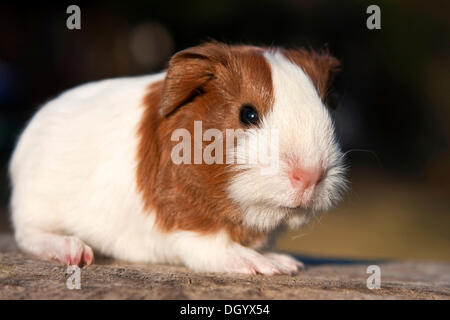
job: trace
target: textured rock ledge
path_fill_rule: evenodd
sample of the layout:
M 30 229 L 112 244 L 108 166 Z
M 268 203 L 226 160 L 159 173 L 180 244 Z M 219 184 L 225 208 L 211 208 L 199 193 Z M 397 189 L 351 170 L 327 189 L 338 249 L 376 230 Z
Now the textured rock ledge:
M 66 284 L 67 277 L 66 267 L 50 262 L 37 260 L 18 251 L 11 237 L 7 235 L 0 235 L 0 299 L 450 299 L 450 264 L 417 262 L 377 262 L 381 269 L 381 290 L 369 290 L 366 286 L 367 277 L 366 270 L 369 263 L 316 260 L 306 261 L 306 270 L 295 276 L 276 276 L 272 277 L 210 274 L 206 273 L 193 273 L 182 267 L 125 263 L 106 259 L 99 259 L 90 267 L 81 269 L 81 290 L 68 290 Z

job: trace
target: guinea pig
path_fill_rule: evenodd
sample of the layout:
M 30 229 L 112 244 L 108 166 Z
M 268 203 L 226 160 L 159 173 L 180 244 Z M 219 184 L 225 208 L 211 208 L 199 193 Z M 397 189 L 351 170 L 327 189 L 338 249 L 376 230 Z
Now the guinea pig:
M 302 266 L 301 262 L 288 255 L 268 251 L 267 242 L 279 228 L 297 228 L 309 221 L 318 212 L 327 210 L 341 198 L 346 185 L 343 155 L 337 142 L 332 116 L 326 102 L 332 76 L 339 69 L 339 61 L 324 50 L 268 48 L 210 42 L 175 53 L 166 71 L 153 75 L 103 80 L 81 85 L 65 92 L 43 105 L 33 117 L 21 135 L 10 161 L 9 171 L 12 188 L 10 206 L 16 241 L 21 249 L 43 259 L 53 259 L 65 264 L 84 266 L 93 263 L 94 252 L 124 261 L 183 265 L 195 271 L 274 275 L 297 273 Z M 269 160 L 277 163 L 276 170 L 262 171 L 270 164 L 247 161 L 255 151 L 255 137 L 264 137 L 270 129 L 278 134 L 271 142 L 259 138 L 258 145 L 277 152 Z M 218 135 L 237 130 L 230 144 Z M 189 134 L 186 147 L 180 152 L 181 135 L 175 133 Z M 216 161 L 201 161 L 207 148 Z M 211 151 L 211 143 L 225 148 L 221 154 L 216 150 Z M 231 162 L 221 159 L 231 155 L 240 161 Z M 203 134 L 196 133 L 200 123 Z M 247 148 L 238 148 L 246 140 Z M 200 159 L 189 160 L 200 154 Z

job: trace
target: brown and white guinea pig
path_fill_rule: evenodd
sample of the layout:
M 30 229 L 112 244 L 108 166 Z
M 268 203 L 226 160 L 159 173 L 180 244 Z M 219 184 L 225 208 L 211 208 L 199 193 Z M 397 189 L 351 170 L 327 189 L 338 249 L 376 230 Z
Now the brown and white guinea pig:
M 178 52 L 171 58 L 167 72 L 146 76 L 105 80 L 82 85 L 63 93 L 43 106 L 34 116 L 20 137 L 10 163 L 10 174 L 12 185 L 11 209 L 16 240 L 22 249 L 44 259 L 55 259 L 65 264 L 88 265 L 92 263 L 95 252 L 127 261 L 180 264 L 197 271 L 224 272 L 271 275 L 296 273 L 302 263 L 289 256 L 261 250 L 272 232 L 284 226 L 296 228 L 308 221 L 316 212 L 326 210 L 339 199 L 345 184 L 342 154 L 335 138 L 333 122 L 325 102 L 331 76 L 338 66 L 338 61 L 327 52 L 246 46 L 235 46 L 212 42 Z M 264 137 L 269 129 L 277 133 L 276 144 L 259 139 L 264 147 L 277 150 L 275 160 L 277 170 L 262 172 L 267 163 L 245 161 L 255 150 L 254 140 L 248 139 L 248 148 L 237 148 L 248 137 Z M 225 146 L 222 157 L 232 155 L 242 161 L 230 163 L 210 151 L 213 141 L 216 147 Z M 216 161 L 212 163 L 189 158 L 206 152 L 208 148 Z M 190 134 L 187 148 L 177 153 L 181 138 L 179 132 Z M 238 132 L 232 139 L 235 144 L 229 144 L 217 134 L 225 134 L 229 129 Z M 194 133 L 200 123 L 203 134 Z M 178 153 L 184 161 L 174 161 Z

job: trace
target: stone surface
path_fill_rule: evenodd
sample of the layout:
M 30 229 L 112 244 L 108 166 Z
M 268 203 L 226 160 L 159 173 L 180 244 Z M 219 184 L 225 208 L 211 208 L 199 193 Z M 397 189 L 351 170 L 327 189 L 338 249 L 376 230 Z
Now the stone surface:
M 418 262 L 375 262 L 381 269 L 381 290 L 369 290 L 366 285 L 368 265 L 374 262 L 341 261 L 306 259 L 306 270 L 295 276 L 275 276 L 271 277 L 259 276 L 227 275 L 189 272 L 185 267 L 144 264 L 133 264 L 105 259 L 97 259 L 94 265 L 81 269 L 81 290 L 69 290 L 66 285 L 67 278 L 66 267 L 50 261 L 41 261 L 18 251 L 10 235 L 0 235 L 0 299 L 450 299 L 450 264 Z

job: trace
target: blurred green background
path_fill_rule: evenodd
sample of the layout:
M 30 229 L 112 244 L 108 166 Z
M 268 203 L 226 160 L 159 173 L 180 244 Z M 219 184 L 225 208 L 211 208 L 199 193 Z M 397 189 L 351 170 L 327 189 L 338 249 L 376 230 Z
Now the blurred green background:
M 13 3 L 0 3 L 0 230 L 9 230 L 7 207 L 9 189 L 6 174 L 7 163 L 16 138 L 28 119 L 40 105 L 63 90 L 84 82 L 105 78 L 150 73 L 163 69 L 174 52 L 212 38 L 232 43 L 247 43 L 262 45 L 327 47 L 342 61 L 343 70 L 336 82 L 336 90 L 339 94 L 338 107 L 335 116 L 338 135 L 350 166 L 351 190 L 341 204 L 304 229 L 284 234 L 277 243 L 278 249 L 316 256 L 355 258 L 401 258 L 450 261 L 450 56 L 449 1 L 338 1 L 314 0 L 242 1 L 131 1 L 78 1 L 81 11 L 81 30 L 67 30 L 66 25 L 66 9 L 72 2 L 45 3 L 20 5 Z M 366 7 L 375 3 L 381 7 L 381 30 L 367 30 L 366 25 Z

